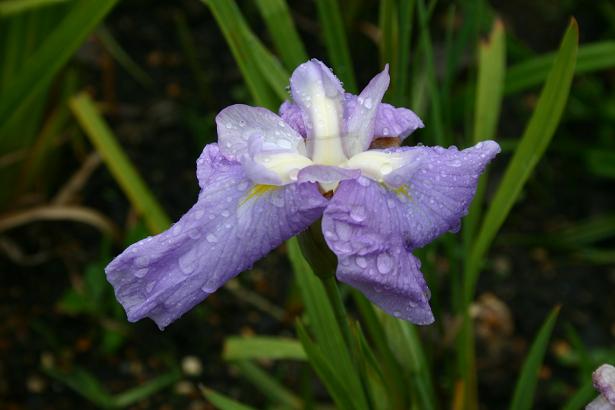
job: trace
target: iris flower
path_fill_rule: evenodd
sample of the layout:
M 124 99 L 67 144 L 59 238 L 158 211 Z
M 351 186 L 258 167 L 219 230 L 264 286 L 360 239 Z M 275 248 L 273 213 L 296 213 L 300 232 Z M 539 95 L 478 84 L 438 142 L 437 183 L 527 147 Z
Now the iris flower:
M 590 403 L 584 408 L 587 410 L 615 410 L 615 366 L 608 364 L 603 364 L 593 372 L 592 376 L 593 386 L 600 394 Z
M 201 190 L 195 205 L 167 231 L 133 244 L 107 266 L 106 275 L 131 322 L 150 317 L 162 329 L 289 238 L 302 232 L 320 219 L 325 242 L 338 257 L 337 279 L 359 290 L 389 314 L 419 324 L 430 324 L 434 319 L 428 302 L 430 293 L 420 270 L 420 261 L 411 253 L 446 232 L 458 230 L 474 194 L 479 176 L 487 164 L 500 150 L 497 142 L 485 141 L 462 151 L 454 147 L 400 147 L 398 143 L 423 124 L 411 110 L 380 103 L 389 83 L 388 66 L 371 80 L 358 96 L 346 93 L 332 71 L 318 60 L 311 60 L 297 67 L 290 79 L 291 100 L 281 105 L 280 116 L 266 109 L 237 104 L 223 109 L 216 118 L 218 143 L 207 144 L 197 161 L 197 176 Z

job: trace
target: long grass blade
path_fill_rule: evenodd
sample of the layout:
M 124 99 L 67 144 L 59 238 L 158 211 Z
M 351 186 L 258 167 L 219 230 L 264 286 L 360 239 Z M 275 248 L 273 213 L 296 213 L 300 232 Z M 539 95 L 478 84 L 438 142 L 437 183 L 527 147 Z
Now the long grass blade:
M 560 308 L 559 306 L 553 309 L 543 324 L 532 345 L 525 361 L 520 375 L 518 379 L 510 408 L 510 410 L 531 410 L 538 381 L 539 372 L 548 344 L 550 337 L 558 316 Z
M 236 360 L 257 359 L 278 360 L 282 359 L 301 360 L 306 360 L 306 355 L 299 341 L 292 339 L 257 336 L 252 337 L 231 337 L 227 338 L 224 345 L 223 356 L 224 360 Z
M 239 369 L 239 374 L 248 380 L 272 402 L 285 408 L 296 409 L 303 409 L 302 400 L 285 387 L 268 373 L 252 362 L 247 360 L 240 360 L 232 363 Z
M 496 234 L 508 215 L 523 187 L 547 148 L 554 134 L 564 109 L 570 89 L 574 70 L 578 45 L 578 27 L 576 21 L 572 20 L 563 38 L 559 51 L 548 78 L 539 98 L 536 108 L 526 128 L 519 145 L 507 169 L 493 200 L 487 212 L 470 255 L 466 262 L 464 292 L 465 300 L 469 301 L 473 295 L 480 267 L 484 256 Z
M 49 85 L 53 78 L 93 30 L 108 13 L 118 0 L 102 0 L 94 2 L 87 0 L 75 1 L 75 4 L 57 28 L 50 33 L 45 41 L 27 61 L 18 75 L 3 92 L 0 98 L 0 117 L 2 124 L 0 128 L 0 143 L 4 138 L 11 137 L 6 135 L 5 124 L 9 123 L 12 116 L 20 112 L 21 108 L 27 105 Z
M 46 7 L 68 2 L 69 0 L 5 0 L 0 2 L 0 17 L 4 17 Z
M 201 391 L 205 398 L 211 402 L 215 406 L 221 410 L 257 410 L 254 408 L 246 405 L 232 399 L 226 396 L 211 389 L 201 386 Z
M 292 70 L 309 58 L 292 19 L 286 0 L 257 0 L 256 3 L 260 13 L 265 23 L 276 50 L 280 56 L 287 70 Z
M 133 205 L 144 218 L 147 225 L 151 232 L 158 233 L 170 227 L 170 220 L 117 141 L 112 132 L 98 111 L 89 95 L 84 92 L 70 99 L 70 108 L 81 126 L 103 159 L 113 175 Z

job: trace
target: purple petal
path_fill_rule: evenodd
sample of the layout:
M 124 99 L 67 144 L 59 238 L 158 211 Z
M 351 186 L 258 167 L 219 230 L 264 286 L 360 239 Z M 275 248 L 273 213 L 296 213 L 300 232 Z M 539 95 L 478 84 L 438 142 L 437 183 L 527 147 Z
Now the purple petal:
M 361 176 L 358 180 L 346 180 L 341 182 L 323 216 L 322 225 L 325 239 L 332 250 L 338 257 L 337 275 L 338 279 L 360 290 L 373 302 L 390 314 L 417 324 L 428 324 L 433 322 L 433 316 L 428 303 L 429 291 L 420 271 L 420 263 L 405 246 L 404 239 L 397 220 L 389 207 L 390 202 L 395 195 L 380 184 Z
M 371 143 L 373 138 L 376 113 L 383 97 L 389 85 L 390 79 L 388 71 L 388 65 L 386 65 L 384 70 L 373 78 L 356 99 L 353 109 L 351 110 L 346 105 L 347 121 L 346 136 L 343 141 L 346 154 L 350 157 L 360 152 L 367 150 Z
M 233 160 L 240 160 L 247 153 L 251 141 L 255 138 L 259 138 L 263 146 L 270 151 L 287 152 L 294 152 L 304 155 L 306 154 L 305 143 L 302 137 L 290 127 L 278 116 L 265 108 L 236 104 L 226 108 L 219 113 L 216 118 L 218 138 L 222 154 Z
M 389 191 L 391 218 L 398 221 L 400 229 L 403 233 L 406 246 L 412 249 L 421 247 L 448 231 L 458 231 L 461 218 L 467 214 L 470 203 L 475 193 L 479 177 L 488 163 L 500 152 L 499 145 L 493 141 L 485 141 L 460 152 L 455 146 L 447 149 L 440 147 L 404 147 L 393 150 L 393 152 L 408 152 L 412 162 L 386 176 L 385 182 L 388 186 L 396 188 L 396 192 Z
M 335 144 L 331 139 L 341 136 L 341 132 L 343 128 L 343 103 L 344 91 L 340 82 L 326 65 L 316 59 L 312 59 L 296 68 L 291 77 L 290 82 L 291 95 L 295 103 L 300 109 L 306 133 L 307 143 L 307 150 L 311 158 L 324 154 L 314 151 L 317 146 L 314 140 L 323 138 L 328 139 L 327 151 L 335 151 L 334 156 L 339 152 L 343 155 L 341 138 Z
M 372 139 L 380 137 L 398 137 L 403 140 L 417 129 L 425 127 L 420 118 L 413 112 L 406 108 L 398 108 L 386 103 L 380 103 L 377 110 Z M 345 96 L 345 115 L 349 116 L 355 109 L 358 97 L 352 94 L 347 93 Z
M 107 278 L 114 287 L 118 299 L 125 309 L 130 321 L 136 321 L 150 316 L 162 329 L 200 302 L 230 279 L 251 265 L 285 240 L 305 229 L 321 215 L 327 201 L 319 192 L 316 183 L 295 184 L 278 187 L 254 186 L 247 177 L 241 165 L 228 159 L 221 154 L 217 144 L 209 144 L 198 161 L 198 176 L 201 189 L 197 203 L 175 224 L 167 231 L 134 244 L 113 260 L 106 268 Z
M 406 108 L 397 108 L 389 104 L 384 103 L 380 103 L 376 112 L 376 116 L 372 135 L 372 139 L 380 137 L 399 137 L 403 140 L 417 129 L 424 127 L 423 123 L 419 117 L 413 112 Z M 280 108 L 280 115 L 284 121 L 305 138 L 307 136 L 305 127 L 299 106 L 286 100 Z M 357 103 L 357 96 L 347 93 L 346 92 L 344 102 L 345 106 L 344 110 L 346 119 L 354 110 Z
M 313 165 L 302 169 L 299 173 L 297 181 L 300 182 L 318 182 L 327 184 L 336 183 L 343 180 L 350 179 L 357 179 L 362 173 L 358 170 L 352 170 L 333 166 L 319 165 Z
M 611 405 L 615 406 L 615 367 L 611 365 L 607 364 L 602 364 L 597 370 L 593 372 L 592 377 L 594 387 L 601 393 Z

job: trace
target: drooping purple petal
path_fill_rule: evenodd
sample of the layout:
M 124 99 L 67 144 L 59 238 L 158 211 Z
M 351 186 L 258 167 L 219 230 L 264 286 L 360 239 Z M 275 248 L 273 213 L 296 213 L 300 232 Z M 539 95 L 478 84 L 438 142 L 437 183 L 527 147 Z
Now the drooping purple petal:
M 291 152 L 306 155 L 305 142 L 301 136 L 276 114 L 264 108 L 240 104 L 236 104 L 223 109 L 216 117 L 217 131 L 220 150 L 228 159 L 239 161 L 246 155 L 253 139 L 258 138 L 263 148 L 273 152 Z
M 327 201 L 319 192 L 315 183 L 293 184 L 282 187 L 255 186 L 247 177 L 241 165 L 221 154 L 217 144 L 209 144 L 197 162 L 199 183 L 202 189 L 197 202 L 181 219 L 168 230 L 156 236 L 145 239 L 131 246 L 109 264 L 106 269 L 108 281 L 114 286 L 117 298 L 124 307 L 130 321 L 135 321 L 150 316 L 162 329 L 204 299 L 231 278 L 249 267 L 256 261 L 287 239 L 305 229 L 321 215 Z
M 367 150 L 371 143 L 374 134 L 375 118 L 380 103 L 389 85 L 390 79 L 388 71 L 388 65 L 386 65 L 384 70 L 373 78 L 356 99 L 356 103 L 351 111 L 349 106 L 345 106 L 347 119 L 346 124 L 346 134 L 343 140 L 345 152 L 349 158 L 360 152 Z
M 390 151 L 407 153 L 409 163 L 387 174 L 383 185 L 365 177 L 354 180 L 345 180 L 341 182 L 324 214 L 322 223 L 325 239 L 340 260 L 337 273 L 339 279 L 359 288 L 373 301 L 389 313 L 417 323 L 428 323 L 432 318 L 427 301 L 428 291 L 420 273 L 418 264 L 410 252 L 432 241 L 445 232 L 458 229 L 462 217 L 466 214 L 480 175 L 486 165 L 499 151 L 499 146 L 494 141 L 487 141 L 465 150 L 423 147 L 401 148 Z
M 325 239 L 338 258 L 337 276 L 339 280 L 352 286 L 364 293 L 366 297 L 390 314 L 417 324 L 428 324 L 434 321 L 428 301 L 429 291 L 420 271 L 420 263 L 405 245 L 403 236 L 399 228 L 400 221 L 395 219 L 390 207 L 396 194 L 386 189 L 380 184 L 365 177 L 354 180 L 346 180 L 341 182 L 323 216 L 322 226 Z

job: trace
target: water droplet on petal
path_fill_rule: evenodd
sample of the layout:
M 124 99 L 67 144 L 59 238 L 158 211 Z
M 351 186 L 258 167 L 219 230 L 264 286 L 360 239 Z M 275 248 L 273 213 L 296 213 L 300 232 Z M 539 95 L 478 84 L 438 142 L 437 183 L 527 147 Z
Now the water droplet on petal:
M 134 276 L 138 278 L 142 278 L 149 272 L 149 268 L 144 268 L 138 269 L 134 272 Z
M 382 131 L 384 136 L 388 136 L 390 131 L 389 130 L 387 127 L 384 127 Z
M 381 165 L 380 170 L 381 174 L 384 175 L 390 174 L 393 170 L 393 168 L 391 164 L 389 163 L 385 163 Z
M 291 181 L 297 181 L 298 177 L 299 169 L 293 169 L 289 171 L 289 177 Z
M 291 149 L 292 147 L 292 142 L 286 139 L 279 139 L 277 143 L 278 147 L 284 149 Z
M 280 208 L 284 206 L 284 199 L 280 193 L 276 192 L 275 192 L 271 195 L 270 200 L 270 202 L 275 206 Z
M 393 310 L 393 316 L 397 318 L 401 317 L 401 312 L 399 310 L 395 310 L 394 312 Z
M 392 199 L 387 199 L 387 206 L 390 208 L 394 208 L 396 206 L 396 202 Z
M 367 262 L 365 258 L 361 256 L 357 256 L 359 257 L 356 257 L 355 261 L 358 267 L 359 266 L 361 268 L 366 268 L 367 266 Z
M 214 234 L 210 233 L 206 235 L 206 238 L 207 242 L 211 243 L 215 243 L 217 242 L 217 238 Z
M 148 256 L 144 255 L 142 256 L 140 256 L 135 259 L 135 265 L 138 267 L 145 267 L 149 264 L 150 260 Z
M 459 167 L 463 164 L 460 163 L 462 162 L 458 160 L 453 160 L 455 161 L 452 161 L 450 165 L 454 167 Z
M 369 182 L 368 178 L 362 176 L 357 179 L 357 180 L 360 185 L 365 187 L 369 186 Z
M 221 214 L 223 217 L 227 217 L 230 216 L 230 212 L 227 210 L 223 210 L 221 213 Z
M 194 219 L 196 219 L 197 220 L 202 218 L 204 214 L 204 211 L 201 209 L 194 211 Z
M 246 126 L 246 122 L 244 120 L 240 120 L 239 122 L 239 126 L 241 127 L 245 127 Z
M 352 231 L 351 226 L 343 222 L 339 222 L 335 225 L 335 229 L 338 236 L 340 240 L 345 241 L 346 241 L 351 238 Z
M 244 181 L 239 184 L 238 185 L 237 187 L 239 191 L 244 191 L 248 188 L 249 184 L 247 181 Z
M 194 251 L 190 251 L 180 256 L 179 261 L 179 266 L 181 270 L 185 275 L 189 275 L 195 270 L 198 263 Z
M 192 228 L 188 233 L 189 237 L 193 239 L 197 239 L 200 238 L 201 234 L 199 230 L 196 228 Z
M 207 284 L 206 284 L 202 286 L 201 289 L 204 293 L 211 294 L 217 290 L 217 289 Z
M 233 125 L 230 123 L 226 123 L 225 126 L 228 130 L 229 129 L 233 128 Z
M 146 285 L 145 289 L 147 293 L 151 293 L 156 283 L 154 282 L 150 282 Z
M 370 97 L 366 98 L 364 102 L 364 106 L 368 109 L 371 109 L 373 105 L 372 100 L 373 99 L 369 98 Z
M 367 216 L 367 213 L 364 207 L 359 205 L 352 208 L 350 212 L 350 217 L 353 221 L 357 222 L 361 222 L 365 220 Z
M 390 272 L 393 266 L 393 260 L 391 256 L 386 253 L 382 253 L 378 255 L 376 263 L 378 271 L 383 274 Z

